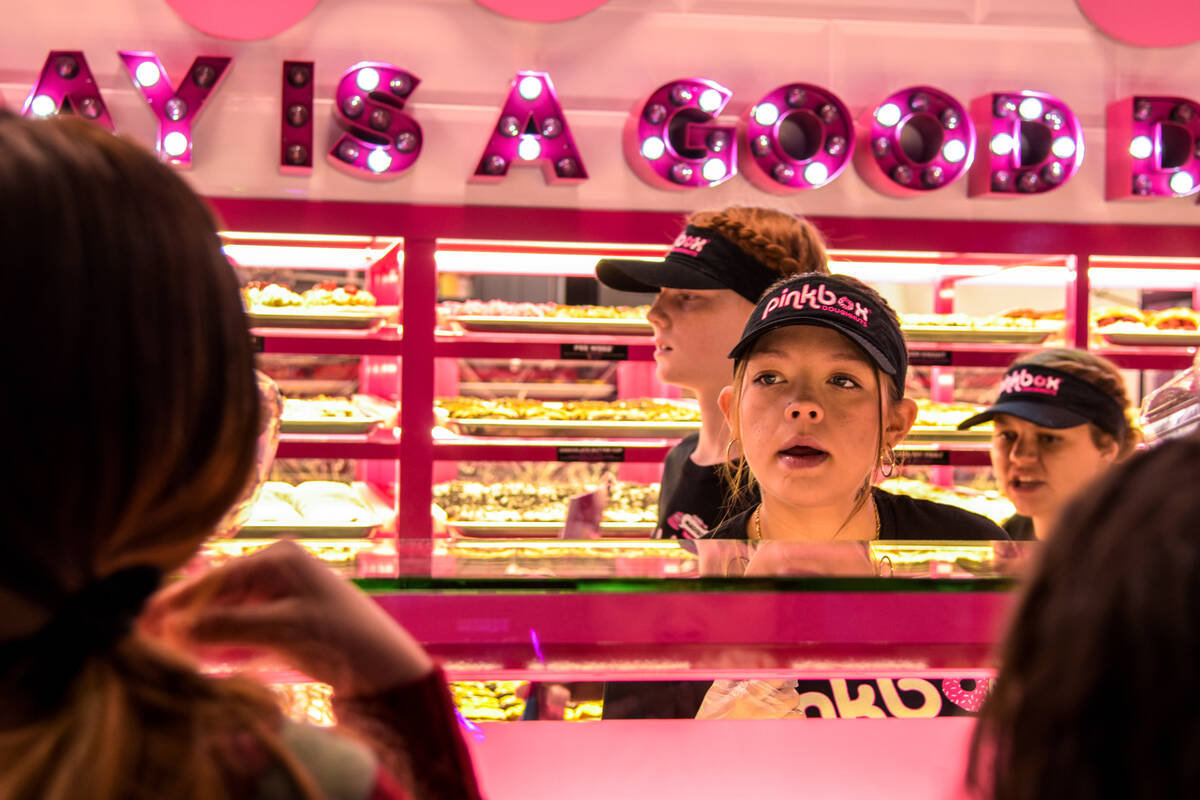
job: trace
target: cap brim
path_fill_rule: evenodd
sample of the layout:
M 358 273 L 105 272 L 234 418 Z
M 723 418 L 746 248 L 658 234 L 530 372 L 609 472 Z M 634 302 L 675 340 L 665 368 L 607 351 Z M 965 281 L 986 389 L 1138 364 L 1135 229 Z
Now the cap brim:
M 729 287 L 719 281 L 696 270 L 670 260 L 654 261 L 623 259 L 601 259 L 596 266 L 596 277 L 603 284 L 613 289 L 630 292 L 656 292 L 662 288 L 697 289 L 728 289 Z
M 783 317 L 776 323 L 769 323 L 756 331 L 752 338 L 741 340 L 730 353 L 728 357 L 736 360 L 744 357 L 756 341 L 771 331 L 790 326 L 811 326 L 826 327 L 844 335 L 865 351 L 870 359 L 886 374 L 893 376 L 897 375 L 898 369 L 878 348 L 859 332 L 848 326 L 843 326 L 831 319 L 808 318 L 800 319 Z
M 971 417 L 958 424 L 958 430 L 964 430 L 994 419 L 996 415 L 1006 414 L 1025 420 L 1046 428 L 1061 429 L 1074 427 L 1090 422 L 1088 418 L 1073 411 L 1045 403 L 1017 400 L 996 404 L 982 412 Z

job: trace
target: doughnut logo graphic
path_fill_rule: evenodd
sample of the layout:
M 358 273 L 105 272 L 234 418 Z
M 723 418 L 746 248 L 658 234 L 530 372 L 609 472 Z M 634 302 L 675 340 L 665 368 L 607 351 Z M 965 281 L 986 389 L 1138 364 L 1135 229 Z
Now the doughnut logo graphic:
M 514 19 L 530 22 L 558 22 L 576 18 L 605 4 L 608 0 L 557 0 L 552 3 L 545 0 L 476 0 L 479 4 L 492 11 Z
M 231 0 L 166 0 L 167 4 L 190 25 L 207 34 L 221 38 L 246 41 L 268 38 L 288 30 L 310 13 L 320 0 L 256 0 L 252 3 L 238 2 Z

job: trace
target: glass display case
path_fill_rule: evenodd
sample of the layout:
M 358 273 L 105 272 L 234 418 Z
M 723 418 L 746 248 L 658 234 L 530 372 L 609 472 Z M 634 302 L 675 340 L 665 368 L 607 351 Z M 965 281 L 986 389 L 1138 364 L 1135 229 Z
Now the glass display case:
M 680 223 L 673 214 L 416 207 L 216 199 L 215 204 L 236 233 L 226 233 L 226 250 L 241 267 L 249 292 L 300 305 L 250 308 L 264 368 L 280 380 L 290 401 L 279 458 L 354 464 L 343 480 L 368 507 L 391 509 L 379 531 L 404 537 L 558 537 L 572 496 L 604 487 L 610 498 L 599 536 L 640 537 L 652 532 L 660 462 L 676 440 L 698 426 L 698 413 L 678 389 L 656 381 L 645 296 L 613 294 L 592 281 L 595 261 L 602 256 L 658 256 Z M 1064 345 L 1096 349 L 1124 368 L 1134 401 L 1190 364 L 1198 342 L 1192 293 L 1200 282 L 1199 262 L 1183 255 L 1198 237 L 1194 228 L 1131 229 L 1091 226 L 879 220 L 815 219 L 830 240 L 833 267 L 871 282 L 901 311 L 912 364 L 908 392 L 922 406 L 917 425 L 900 449 L 905 472 L 885 488 L 958 504 L 1000 520 L 1011 511 L 990 480 L 987 427 L 958 432 L 953 425 L 992 398 L 1001 372 L 1013 359 L 1042 347 Z M 331 308 L 307 304 L 310 291 Z
M 956 796 L 972 718 L 994 672 L 994 646 L 1023 573 L 1037 549 L 1034 543 L 992 542 L 782 544 L 711 541 L 397 541 L 361 551 L 343 565 L 346 571 L 442 663 L 467 726 L 477 767 L 489 798 L 559 796 L 565 786 L 572 797 L 657 796 L 683 791 L 706 797 L 739 790 L 735 778 L 776 797 L 781 786 L 839 786 L 837 797 L 872 790 L 898 797 Z M 615 685 L 645 694 L 691 692 L 707 704 L 734 686 L 770 687 L 793 705 L 754 704 L 728 719 L 600 719 Z M 326 725 L 334 722 L 327 688 L 286 673 L 267 672 L 295 715 Z M 707 771 L 695 751 L 746 766 Z M 811 717 L 842 716 L 832 728 Z M 817 685 L 827 687 L 828 700 L 814 700 Z M 795 752 L 784 760 L 780 740 Z

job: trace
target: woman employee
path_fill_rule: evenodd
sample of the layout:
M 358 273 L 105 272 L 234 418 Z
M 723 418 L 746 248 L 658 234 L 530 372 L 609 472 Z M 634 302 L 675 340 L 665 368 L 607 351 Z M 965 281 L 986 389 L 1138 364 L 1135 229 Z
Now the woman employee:
M 738 508 L 730 506 L 729 490 L 718 469 L 736 454 L 718 405 L 719 394 L 732 378 L 732 363 L 727 356 L 761 293 L 782 276 L 808 272 L 827 272 L 827 256 L 820 233 L 807 221 L 776 209 L 736 206 L 692 214 L 663 261 L 600 260 L 595 272 L 603 284 L 622 291 L 658 292 L 648 317 L 654 330 L 657 377 L 663 382 L 690 390 L 698 397 L 701 414 L 701 431 L 686 438 L 668 454 L 664 466 L 656 537 L 661 538 L 701 538 Z
M 1018 512 L 1003 525 L 1014 539 L 1045 539 L 1057 514 L 1084 486 L 1133 452 L 1140 437 L 1128 418 L 1130 403 L 1122 376 L 1110 361 L 1085 351 L 1049 348 L 1018 359 L 1006 372 L 994 405 L 959 425 L 960 430 L 991 420 L 995 423 L 991 452 L 992 468 L 1004 494 L 1012 501 Z

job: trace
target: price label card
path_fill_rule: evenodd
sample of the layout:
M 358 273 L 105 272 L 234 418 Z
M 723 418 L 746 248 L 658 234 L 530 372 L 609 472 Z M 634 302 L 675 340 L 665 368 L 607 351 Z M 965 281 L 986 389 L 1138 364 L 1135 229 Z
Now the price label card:
M 909 364 L 912 366 L 953 366 L 952 352 L 944 350 L 917 350 L 909 352 Z
M 625 448 L 618 446 L 558 446 L 557 451 L 557 460 L 561 462 L 625 462 Z
M 903 465 L 921 466 L 950 466 L 950 451 L 938 450 L 919 450 L 915 451 L 901 450 L 897 453 Z
M 601 344 L 564 343 L 560 347 L 560 357 L 564 360 L 588 360 L 619 361 L 628 360 L 628 345 Z

